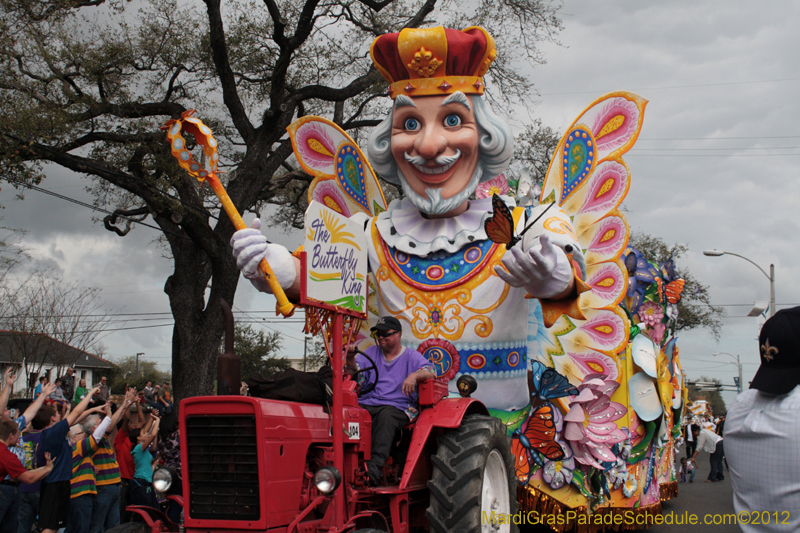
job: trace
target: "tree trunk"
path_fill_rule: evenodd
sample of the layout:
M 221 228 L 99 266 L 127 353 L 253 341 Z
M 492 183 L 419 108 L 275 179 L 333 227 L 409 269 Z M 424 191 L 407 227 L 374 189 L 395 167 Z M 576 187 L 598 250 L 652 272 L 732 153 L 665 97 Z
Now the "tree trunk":
M 165 292 L 169 297 L 171 310 L 175 320 L 172 345 L 172 360 L 173 392 L 176 402 L 183 398 L 213 394 L 213 380 L 220 341 L 224 332 L 224 322 L 219 302 L 222 297 L 231 307 L 239 277 L 239 272 L 229 250 L 228 242 L 233 230 L 232 224 L 225 218 L 221 218 L 214 232 L 213 243 L 204 242 L 203 248 L 190 239 L 170 239 L 174 265 L 174 271 L 165 284 Z M 211 256 L 205 250 L 212 250 Z

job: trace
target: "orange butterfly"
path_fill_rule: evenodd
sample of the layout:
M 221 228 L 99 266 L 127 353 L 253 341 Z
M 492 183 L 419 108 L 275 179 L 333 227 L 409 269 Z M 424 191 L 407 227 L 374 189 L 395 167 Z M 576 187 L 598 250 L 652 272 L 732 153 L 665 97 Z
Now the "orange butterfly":
M 530 450 L 536 450 L 550 460 L 559 460 L 563 458 L 565 454 L 563 449 L 560 444 L 556 441 L 556 426 L 554 420 L 554 406 L 548 402 L 536 408 L 528 421 L 527 426 L 524 431 L 516 430 L 515 434 L 519 439 L 520 443 L 526 448 Z
M 524 486 L 527 485 L 531 475 L 531 464 L 530 453 L 518 439 L 512 439 L 511 450 L 515 460 L 515 474 L 519 483 Z
M 507 249 L 512 248 L 516 243 L 520 241 L 525 232 L 543 216 L 554 204 L 552 203 L 532 222 L 523 229 L 517 237 L 514 231 L 514 222 L 511 212 L 505 203 L 498 195 L 494 194 L 492 200 L 493 213 L 491 217 L 487 218 L 484 223 L 484 227 L 489 239 L 498 244 L 505 244 Z
M 532 447 L 536 449 L 546 457 L 551 460 L 559 460 L 563 458 L 565 454 L 562 448 L 555 440 L 556 434 L 556 429 L 554 421 L 553 405 L 548 403 L 537 408 L 529 421 L 525 434 L 529 441 Z
M 684 288 L 685 284 L 685 280 L 680 278 L 672 281 L 668 283 L 665 290 L 668 302 L 672 304 L 676 304 L 681 298 L 681 294 Z

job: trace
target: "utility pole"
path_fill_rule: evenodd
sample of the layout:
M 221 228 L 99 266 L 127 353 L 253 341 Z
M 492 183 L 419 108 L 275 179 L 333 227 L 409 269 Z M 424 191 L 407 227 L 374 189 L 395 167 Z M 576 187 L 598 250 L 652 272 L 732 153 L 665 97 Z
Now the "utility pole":
M 139 374 L 139 357 L 144 355 L 146 354 L 142 352 L 140 353 L 136 353 L 136 359 L 135 376 L 137 380 L 140 377 Z
M 304 337 L 304 348 L 303 367 L 303 371 L 306 372 L 307 370 L 306 366 L 307 356 L 307 345 L 308 337 Z

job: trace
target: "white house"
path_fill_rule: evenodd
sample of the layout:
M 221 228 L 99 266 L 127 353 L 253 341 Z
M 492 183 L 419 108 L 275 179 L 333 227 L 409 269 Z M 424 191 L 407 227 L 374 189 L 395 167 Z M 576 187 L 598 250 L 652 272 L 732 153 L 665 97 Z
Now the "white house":
M 6 367 L 13 366 L 16 376 L 12 397 L 29 397 L 29 393 L 36 385 L 40 376 L 45 376 L 51 381 L 66 374 L 67 368 L 72 367 L 75 372 L 75 387 L 77 387 L 81 379 L 85 379 L 89 388 L 98 383 L 101 376 L 117 366 L 111 362 L 63 343 L 43 334 L 23 333 L 8 331 L 0 331 L 0 366 L 4 376 Z

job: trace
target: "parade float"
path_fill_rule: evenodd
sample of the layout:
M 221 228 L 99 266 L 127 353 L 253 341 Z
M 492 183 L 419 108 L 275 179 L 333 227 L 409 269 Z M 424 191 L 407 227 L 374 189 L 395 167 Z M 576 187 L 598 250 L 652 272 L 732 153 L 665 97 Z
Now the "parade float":
M 479 384 L 474 396 L 504 423 L 511 442 L 521 512 L 534 513 L 555 530 L 639 529 L 645 523 L 635 517 L 661 514 L 661 501 L 677 495 L 673 451 L 686 395 L 675 336 L 677 306 L 683 286 L 671 260 L 657 266 L 628 245 L 630 227 L 619 208 L 631 186 L 631 175 L 623 156 L 633 146 L 641 130 L 646 100 L 623 90 L 596 99 L 566 129 L 541 187 L 525 179 L 509 180 L 504 173 L 513 152 L 510 128 L 483 102 L 484 77 L 496 55 L 493 38 L 480 27 L 461 31 L 439 28 L 407 30 L 377 38 L 370 49 L 375 66 L 388 82 L 394 108 L 372 134 L 366 155 L 341 127 L 323 117 L 303 116 L 288 128 L 297 161 L 313 178 L 307 200 L 349 219 L 366 234 L 369 265 L 367 318 L 355 340 L 365 347 L 372 343 L 368 330 L 379 316 L 393 315 L 403 324 L 403 343 L 422 352 L 433 364 L 438 378 L 457 396 L 457 379 L 468 374 Z M 239 265 L 259 290 L 276 294 L 281 314 L 292 312 L 283 290 L 291 290 L 298 273 L 286 250 L 256 253 L 260 274 Z M 407 197 L 387 204 L 378 177 L 401 187 Z M 173 153 L 182 158 L 183 139 L 171 136 Z M 319 313 L 308 313 L 310 330 L 319 332 Z M 293 256 L 307 261 L 313 250 L 297 250 Z M 193 125 L 202 141 L 204 125 Z M 211 147 L 210 131 L 201 145 Z M 237 229 L 245 229 L 241 218 L 235 218 Z M 205 152 L 216 163 L 215 149 Z M 181 130 L 168 123 L 168 133 Z

